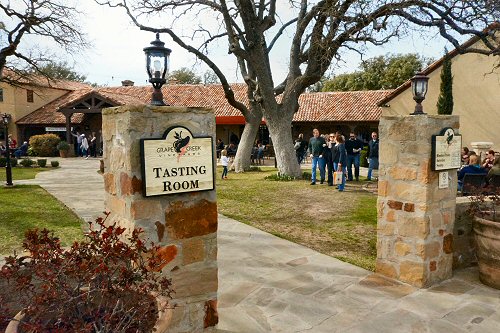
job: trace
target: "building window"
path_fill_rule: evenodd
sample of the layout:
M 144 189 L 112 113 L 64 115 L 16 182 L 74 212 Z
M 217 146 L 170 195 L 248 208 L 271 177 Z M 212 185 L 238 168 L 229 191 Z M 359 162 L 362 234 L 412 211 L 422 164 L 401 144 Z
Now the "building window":
M 3 88 L 0 88 L 0 102 L 3 102 Z
M 33 90 L 27 90 L 27 102 L 29 103 L 33 103 L 34 101 L 34 94 Z

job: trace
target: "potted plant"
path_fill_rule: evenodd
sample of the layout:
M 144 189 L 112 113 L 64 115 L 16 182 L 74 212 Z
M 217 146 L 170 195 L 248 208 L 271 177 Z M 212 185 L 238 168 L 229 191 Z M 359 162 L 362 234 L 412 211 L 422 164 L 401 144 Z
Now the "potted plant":
M 473 227 L 476 243 L 476 247 L 479 271 L 479 278 L 484 284 L 500 290 L 500 196 L 497 188 L 496 190 L 486 188 L 480 190 L 474 195 L 470 196 L 470 205 L 468 211 L 472 215 L 474 220 Z
M 114 225 L 105 225 L 105 219 L 99 218 L 95 224 L 90 223 L 90 229 L 85 235 L 85 240 L 75 243 L 68 249 L 62 249 L 59 239 L 46 230 L 31 230 L 26 233 L 23 248 L 28 255 L 20 256 L 16 254 L 7 258 L 0 272 L 0 284 L 4 290 L 0 304 L 0 320 L 11 320 L 6 332 L 73 332 L 77 333 L 90 332 L 124 333 L 131 332 L 152 332 L 161 309 L 156 297 L 170 298 L 171 290 L 171 281 L 157 273 L 162 260 L 155 254 L 159 247 L 153 246 L 147 249 L 141 238 L 142 231 L 138 229 L 132 231 L 126 240 L 122 240 L 127 230 Z M 12 312 L 5 308 L 10 304 L 18 305 L 23 309 L 14 319 Z
M 65 141 L 60 141 L 57 145 L 57 149 L 59 150 L 59 154 L 61 158 L 65 158 L 68 156 L 69 148 L 70 150 L 70 145 Z

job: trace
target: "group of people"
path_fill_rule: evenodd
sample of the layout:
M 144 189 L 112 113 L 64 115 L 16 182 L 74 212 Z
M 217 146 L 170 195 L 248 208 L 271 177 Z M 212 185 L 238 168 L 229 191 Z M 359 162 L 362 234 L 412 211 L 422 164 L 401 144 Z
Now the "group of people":
M 97 157 L 98 152 L 97 147 L 97 138 L 95 132 L 92 132 L 87 139 L 86 135 L 78 131 L 75 133 L 71 133 L 72 136 L 76 138 L 75 152 L 75 156 L 84 157 L 86 160 L 90 157 Z M 102 142 L 102 140 L 99 141 Z
M 491 179 L 495 176 L 500 176 L 500 156 L 495 156 L 495 150 L 490 150 L 488 151 L 484 160 L 480 162 L 480 158 L 474 151 L 470 151 L 467 147 L 463 147 L 461 152 L 462 156 L 462 168 L 458 170 L 458 190 L 462 190 L 463 180 L 466 174 L 477 174 L 486 176 L 486 183 L 487 185 L 491 183 Z
M 317 170 L 319 167 L 320 179 L 320 184 L 323 184 L 326 180 L 329 186 L 334 186 L 334 176 L 338 177 L 337 187 L 340 192 L 344 191 L 346 181 L 359 180 L 360 157 L 363 146 L 363 142 L 356 138 L 356 134 L 351 132 L 347 141 L 339 132 L 321 136 L 318 129 L 314 129 L 312 137 L 307 144 L 303 139 L 303 134 L 299 134 L 298 138 L 295 142 L 295 147 L 298 163 L 301 163 L 306 152 L 310 155 L 312 162 L 312 168 L 311 185 L 316 185 L 317 177 Z M 378 169 L 378 162 L 379 142 L 377 132 L 372 132 L 372 139 L 368 144 L 369 149 L 368 154 L 369 163 L 368 180 L 371 180 L 374 169 Z M 354 165 L 354 177 L 352 171 Z
M 10 135 L 9 133 L 8 138 L 6 145 L 4 142 L 0 143 L 0 156 L 6 156 L 7 154 L 7 144 L 9 149 L 10 154 L 18 158 L 22 157 L 27 155 L 28 149 L 29 146 L 27 141 L 24 141 L 22 145 L 18 147 L 17 145 L 17 141 L 15 140 L 11 134 Z

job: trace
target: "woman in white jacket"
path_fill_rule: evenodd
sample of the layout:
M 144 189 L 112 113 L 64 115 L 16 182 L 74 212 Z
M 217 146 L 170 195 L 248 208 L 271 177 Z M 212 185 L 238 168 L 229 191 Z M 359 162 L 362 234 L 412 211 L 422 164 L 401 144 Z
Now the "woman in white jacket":
M 80 149 L 81 147 L 82 156 L 85 156 L 86 159 L 88 159 L 88 151 L 89 145 L 87 140 L 85 136 L 85 134 L 81 134 L 82 141 L 81 144 Z

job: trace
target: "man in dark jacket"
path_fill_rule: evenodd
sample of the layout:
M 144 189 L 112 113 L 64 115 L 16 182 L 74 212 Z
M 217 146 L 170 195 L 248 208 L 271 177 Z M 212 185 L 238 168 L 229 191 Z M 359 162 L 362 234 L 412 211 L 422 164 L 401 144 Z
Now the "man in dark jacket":
M 379 165 L 379 143 L 378 136 L 376 132 L 372 132 L 372 140 L 369 141 L 368 148 L 369 169 L 368 171 L 367 180 L 371 180 L 372 176 L 372 172 L 374 169 L 377 170 Z
M 345 142 L 345 146 L 347 154 L 347 163 L 348 181 L 353 181 L 352 166 L 354 163 L 355 173 L 355 177 L 356 181 L 359 181 L 360 154 L 360 153 L 363 148 L 363 142 L 357 139 L 355 133 L 351 131 L 349 138 L 350 139 Z
M 318 129 L 313 129 L 313 136 L 309 142 L 308 148 L 312 162 L 312 172 L 311 185 L 316 185 L 316 167 L 319 166 L 320 174 L 320 181 L 323 185 L 325 178 L 325 160 L 323 154 L 323 150 L 327 148 L 326 142 L 323 137 L 320 136 Z
M 303 138 L 303 134 L 301 133 L 300 133 L 297 140 L 295 140 L 294 148 L 295 148 L 297 160 L 299 164 L 301 164 L 305 156 L 304 156 L 306 152 L 308 144 Z

